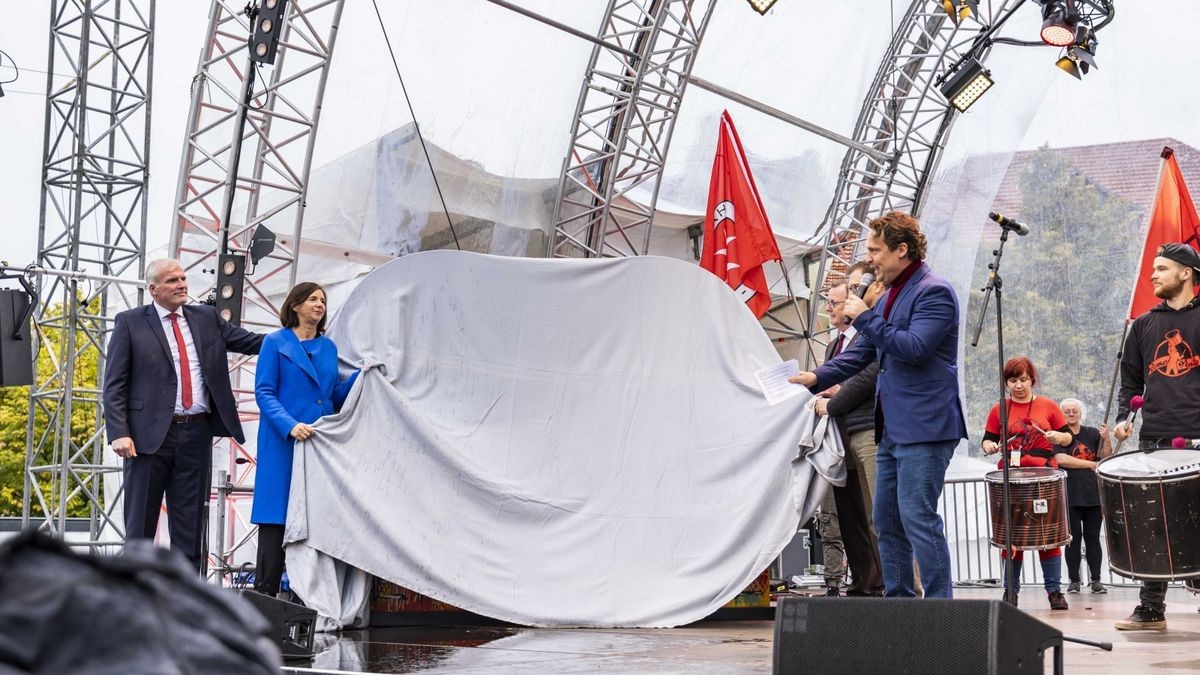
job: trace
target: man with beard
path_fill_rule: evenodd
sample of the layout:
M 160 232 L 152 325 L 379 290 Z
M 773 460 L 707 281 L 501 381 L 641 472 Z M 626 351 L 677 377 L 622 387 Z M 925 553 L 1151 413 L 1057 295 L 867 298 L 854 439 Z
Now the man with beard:
M 1133 320 L 1126 339 L 1121 364 L 1121 386 L 1118 419 L 1127 418 L 1131 399 L 1136 395 L 1144 396 L 1139 449 L 1170 448 L 1175 437 L 1182 437 L 1194 445 L 1200 438 L 1200 362 L 1195 356 L 1195 346 L 1200 345 L 1200 302 L 1195 293 L 1195 283 L 1200 277 L 1200 253 L 1186 244 L 1168 243 L 1158 249 L 1150 277 L 1155 296 L 1165 301 Z M 1119 630 L 1166 630 L 1165 609 L 1166 581 L 1143 581 L 1138 605 L 1130 616 L 1114 625 Z M 1122 421 L 1114 429 L 1115 438 L 1122 441 L 1133 435 L 1129 421 Z

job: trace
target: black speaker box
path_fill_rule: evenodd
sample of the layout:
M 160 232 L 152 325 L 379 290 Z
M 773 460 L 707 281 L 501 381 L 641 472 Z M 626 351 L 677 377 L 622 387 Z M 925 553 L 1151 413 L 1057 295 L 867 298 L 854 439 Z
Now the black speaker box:
M 29 295 L 22 290 L 12 289 L 0 289 L 0 386 L 24 386 L 33 384 L 33 373 L 32 352 L 29 320 L 25 315 L 30 303 Z M 18 330 L 17 322 L 25 318 L 19 327 L 19 337 L 13 336 Z
M 779 599 L 776 613 L 773 672 L 777 674 L 804 673 L 880 673 L 949 674 L 974 673 L 1003 674 L 1044 672 L 1043 653 L 1048 647 L 1062 648 L 1062 632 L 999 600 L 950 600 L 946 599 L 793 597 Z
M 238 590 L 239 594 L 257 608 L 271 624 L 273 628 L 272 634 L 281 650 L 284 658 L 306 658 L 312 655 L 317 612 L 304 606 L 261 594 L 251 590 Z

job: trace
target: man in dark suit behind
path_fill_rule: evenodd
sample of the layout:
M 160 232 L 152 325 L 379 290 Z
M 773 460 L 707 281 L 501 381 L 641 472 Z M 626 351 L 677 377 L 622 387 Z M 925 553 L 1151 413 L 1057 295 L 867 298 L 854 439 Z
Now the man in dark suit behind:
M 245 442 L 228 373 L 227 351 L 257 355 L 263 337 L 220 319 L 213 306 L 189 304 L 186 274 L 178 261 L 166 259 L 151 262 L 146 269 L 147 288 L 154 302 L 118 314 L 109 340 L 103 395 L 106 434 L 115 452 L 124 459 L 124 508 L 126 541 L 154 537 L 164 493 L 167 501 L 171 548 L 182 552 L 199 571 L 203 571 L 202 548 L 204 515 L 209 493 L 213 437 L 231 436 Z

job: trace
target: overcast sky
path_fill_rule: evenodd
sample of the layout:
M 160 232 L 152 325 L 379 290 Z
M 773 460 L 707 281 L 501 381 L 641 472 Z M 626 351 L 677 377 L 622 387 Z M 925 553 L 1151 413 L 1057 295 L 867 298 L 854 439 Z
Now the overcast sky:
M 1200 148 L 1200 85 L 1191 31 L 1200 16 L 1200 3 L 1172 4 L 1121 2 L 1115 22 L 1100 34 L 1099 68 L 1078 82 L 1054 68 L 1055 50 L 997 46 L 987 62 L 998 83 L 956 127 L 954 148 L 1022 149 L 1046 144 L 1058 147 L 1170 136 Z M 419 122 L 443 143 L 458 141 L 493 172 L 544 175 L 557 169 L 561 151 L 541 157 L 522 157 L 520 147 L 544 120 L 524 118 L 541 97 L 521 94 L 546 86 L 533 81 L 560 80 L 569 111 L 578 90 L 578 57 L 590 48 L 579 41 L 479 0 L 410 1 L 381 3 L 417 108 Z M 7 95 L 0 99 L 0 258 L 21 266 L 36 258 L 44 111 L 49 14 L 48 0 L 0 0 L 0 48 L 23 69 L 19 81 L 3 84 Z M 188 104 L 188 88 L 203 43 L 208 1 L 158 2 L 153 107 L 149 247 L 163 246 L 167 240 Z M 348 2 L 334 67 L 360 74 L 357 94 L 382 100 L 379 110 L 362 114 L 354 104 L 328 98 L 318 146 L 318 165 L 408 121 L 406 105 L 398 93 L 371 8 L 362 0 Z M 812 26 L 813 12 L 827 12 L 830 23 L 856 21 L 889 22 L 891 17 L 874 11 L 878 0 L 854 0 L 829 11 L 797 0 L 782 0 L 768 17 L 742 18 L 742 3 L 726 0 L 720 7 L 705 43 L 709 51 L 746 26 L 715 25 L 718 20 L 761 21 L 753 39 L 772 34 L 797 38 L 789 20 Z M 513 43 L 541 68 L 518 67 L 532 78 L 529 83 L 497 85 L 484 55 L 499 54 Z M 532 0 L 522 3 L 591 32 L 596 3 L 560 4 L 551 0 Z M 847 54 L 844 29 L 818 24 L 804 35 L 805 48 Z M 851 134 L 857 108 L 828 121 L 812 100 L 787 111 Z M 1040 20 L 1034 3 L 1027 3 L 1004 34 L 1032 38 Z M 766 102 L 793 106 L 784 94 L 804 72 L 803 61 L 780 66 L 779 92 Z M 511 134 L 496 134 L 472 122 L 479 117 L 502 118 L 506 124 L 526 125 Z M 863 62 L 847 66 L 846 75 L 867 78 L 876 64 Z M 469 115 L 439 114 L 439 106 L 454 107 L 476 105 Z M 866 44 L 853 54 L 882 52 L 882 45 Z M 0 81 L 13 78 L 7 57 L 0 69 Z M 491 106 L 468 102 L 485 97 L 495 99 Z M 570 51 L 572 59 L 555 59 L 548 56 Z M 771 150 L 760 145 L 751 152 L 768 156 Z M 746 73 L 748 92 L 760 91 Z M 826 69 L 813 77 L 836 80 Z M 549 118 L 564 119 L 556 109 Z M 738 89 L 738 81 L 722 82 Z

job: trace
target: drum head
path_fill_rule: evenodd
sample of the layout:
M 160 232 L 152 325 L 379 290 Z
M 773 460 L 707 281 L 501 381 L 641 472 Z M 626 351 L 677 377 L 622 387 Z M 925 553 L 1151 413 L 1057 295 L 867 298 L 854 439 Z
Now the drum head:
M 1165 448 L 1153 450 L 1130 452 L 1112 456 L 1101 461 L 1097 467 L 1097 473 L 1102 476 L 1115 479 L 1126 478 L 1145 478 L 1178 477 L 1200 473 L 1200 450 Z
M 1030 482 L 1038 482 L 1065 478 L 1066 474 L 1063 470 L 1047 467 L 1029 467 L 1025 468 L 1009 468 L 1009 483 Z M 1003 483 L 1003 470 L 998 470 L 985 473 L 985 481 L 992 483 Z

